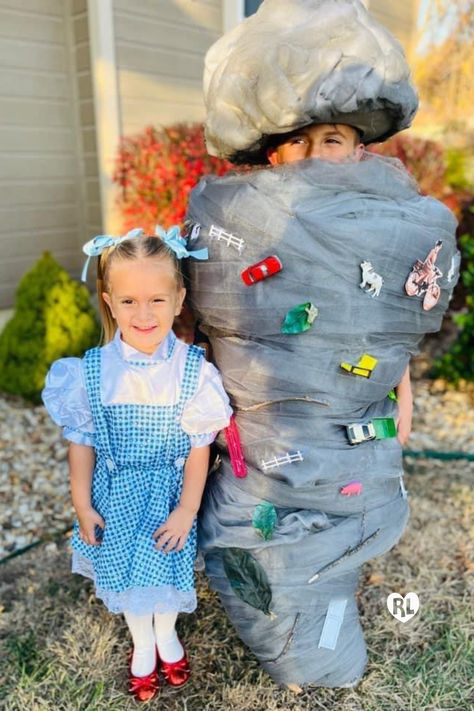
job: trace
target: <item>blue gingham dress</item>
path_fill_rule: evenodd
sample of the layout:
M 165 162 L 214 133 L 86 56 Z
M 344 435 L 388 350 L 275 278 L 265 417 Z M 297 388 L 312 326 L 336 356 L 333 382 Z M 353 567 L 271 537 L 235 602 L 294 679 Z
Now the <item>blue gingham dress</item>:
M 190 441 L 180 424 L 183 407 L 196 390 L 203 349 L 190 346 L 187 353 L 179 400 L 172 405 L 116 404 L 106 406 L 101 403 L 101 351 L 98 347 L 87 352 L 84 359 L 86 384 L 95 430 L 96 461 L 92 484 L 92 505 L 106 522 L 100 547 L 88 545 L 79 538 L 79 527 L 76 521 L 72 540 L 73 554 L 73 571 L 94 579 L 97 595 L 112 612 L 129 611 L 136 614 L 176 612 L 191 612 L 197 606 L 193 577 L 193 566 L 196 553 L 196 525 L 195 521 L 182 551 L 166 554 L 156 549 L 152 535 L 178 504 L 182 488 L 184 464 L 190 450 Z

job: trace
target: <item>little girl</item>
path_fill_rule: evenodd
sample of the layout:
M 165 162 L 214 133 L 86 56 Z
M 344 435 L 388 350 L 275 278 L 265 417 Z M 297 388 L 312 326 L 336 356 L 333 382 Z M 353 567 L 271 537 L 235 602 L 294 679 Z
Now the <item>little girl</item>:
M 189 679 L 188 659 L 174 628 L 178 612 L 192 612 L 197 605 L 192 573 L 196 549 L 196 518 L 208 470 L 209 445 L 218 431 L 228 425 L 231 409 L 216 368 L 205 360 L 200 349 L 177 340 L 172 330 L 174 317 L 180 313 L 185 293 L 178 257 L 189 256 L 203 257 L 202 253 L 188 253 L 176 227 L 165 233 L 160 229 L 163 239 L 135 230 L 117 239 L 106 236 L 97 237 L 83 247 L 89 256 L 98 256 L 97 290 L 106 346 L 89 350 L 82 359 L 66 357 L 52 364 L 43 393 L 43 402 L 55 422 L 63 427 L 64 437 L 69 440 L 69 461 L 72 500 L 77 516 L 72 543 L 73 553 L 72 570 L 94 580 L 96 593 L 113 613 L 123 612 L 134 643 L 130 666 L 130 691 L 142 702 L 154 697 L 158 688 L 158 666 L 169 684 L 179 687 Z

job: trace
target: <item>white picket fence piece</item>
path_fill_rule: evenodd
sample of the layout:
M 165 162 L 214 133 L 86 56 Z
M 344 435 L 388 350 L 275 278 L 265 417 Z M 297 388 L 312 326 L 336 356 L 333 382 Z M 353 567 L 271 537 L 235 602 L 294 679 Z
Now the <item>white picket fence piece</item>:
M 209 238 L 215 238 L 219 241 L 223 241 L 229 246 L 234 247 L 240 255 L 244 249 L 245 243 L 244 239 L 240 238 L 235 235 L 231 233 L 227 232 L 223 229 L 212 224 L 209 233 Z
M 264 471 L 287 464 L 289 464 L 300 461 L 303 461 L 303 456 L 300 450 L 285 453 L 284 455 L 276 456 L 267 461 L 261 460 L 261 466 Z

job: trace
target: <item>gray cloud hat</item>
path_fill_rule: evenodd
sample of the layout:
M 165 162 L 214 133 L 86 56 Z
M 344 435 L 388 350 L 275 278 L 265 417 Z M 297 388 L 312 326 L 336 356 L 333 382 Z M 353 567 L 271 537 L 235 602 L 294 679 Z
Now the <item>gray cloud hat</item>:
M 346 123 L 359 129 L 364 143 L 383 140 L 409 126 L 416 112 L 418 103 L 416 90 L 410 80 L 410 72 L 401 45 L 386 29 L 373 19 L 359 0 L 264 0 L 258 12 L 224 35 L 209 50 L 205 59 L 204 92 L 207 110 L 206 139 L 208 152 L 212 155 L 234 159 L 243 153 L 257 157 L 265 147 L 269 136 L 288 132 L 314 122 Z

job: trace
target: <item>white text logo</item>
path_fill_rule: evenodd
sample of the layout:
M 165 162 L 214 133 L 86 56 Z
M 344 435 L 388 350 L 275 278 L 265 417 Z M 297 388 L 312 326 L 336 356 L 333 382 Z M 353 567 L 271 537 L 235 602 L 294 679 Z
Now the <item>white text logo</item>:
M 398 593 L 391 593 L 387 599 L 387 607 L 391 614 L 399 621 L 405 623 L 415 615 L 419 608 L 419 600 L 418 595 L 414 592 L 409 592 L 403 597 Z

